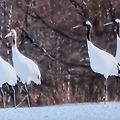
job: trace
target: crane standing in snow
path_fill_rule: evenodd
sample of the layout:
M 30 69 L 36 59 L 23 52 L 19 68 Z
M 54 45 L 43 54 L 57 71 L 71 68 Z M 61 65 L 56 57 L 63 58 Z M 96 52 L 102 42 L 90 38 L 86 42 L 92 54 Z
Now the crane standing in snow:
M 12 45 L 12 59 L 14 68 L 16 71 L 18 76 L 21 80 L 22 82 L 25 86 L 26 91 L 27 93 L 28 105 L 30 108 L 30 103 L 29 94 L 27 86 L 27 84 L 30 84 L 31 82 L 32 81 L 36 83 L 37 84 L 41 84 L 41 74 L 39 69 L 37 65 L 37 64 L 22 54 L 20 52 L 17 47 L 17 34 L 15 30 L 13 29 L 4 37 L 6 38 L 11 36 L 12 38 L 13 36 Z
M 88 20 L 85 24 L 86 24 L 88 30 L 87 31 L 87 41 L 88 53 L 90 60 L 90 64 L 91 68 L 94 72 L 99 73 L 103 75 L 104 75 L 105 79 L 106 79 L 105 84 L 105 88 L 104 90 L 105 94 L 104 98 L 105 96 L 105 103 L 107 100 L 107 80 L 109 76 L 119 76 L 119 66 L 117 60 L 114 58 L 115 57 L 105 51 L 102 50 L 98 48 L 92 44 L 90 36 L 92 25 Z
M 15 86 L 16 83 L 17 85 L 17 77 L 15 69 L 7 62 L 0 57 L 0 83 L 1 91 L 3 98 L 3 106 L 5 107 L 4 95 L 3 91 L 2 86 L 4 83 L 9 83 L 7 84 L 11 85 L 12 89 L 13 89 L 14 101 L 14 106 L 16 106 L 16 101 L 15 90 L 13 86 Z

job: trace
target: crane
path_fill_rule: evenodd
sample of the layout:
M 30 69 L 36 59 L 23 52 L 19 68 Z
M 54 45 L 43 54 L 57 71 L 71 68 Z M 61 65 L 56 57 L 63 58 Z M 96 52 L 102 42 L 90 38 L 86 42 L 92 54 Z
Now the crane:
M 105 51 L 100 49 L 94 45 L 91 41 L 90 32 L 91 34 L 92 24 L 88 21 L 86 21 L 85 24 L 87 27 L 87 43 L 88 53 L 90 60 L 90 64 L 91 68 L 93 71 L 94 72 L 98 73 L 104 76 L 106 80 L 105 81 L 104 86 L 105 84 L 104 92 L 105 96 L 104 94 L 105 102 L 107 101 L 107 92 L 108 86 L 107 84 L 109 75 L 110 76 L 119 76 L 119 72 L 120 66 L 119 66 L 117 61 L 115 57 L 109 53 Z
M 14 69 L 15 69 L 17 74 L 21 81 L 24 85 L 25 89 L 27 93 L 28 106 L 30 107 L 30 101 L 29 94 L 28 90 L 27 85 L 31 83 L 31 81 L 35 82 L 35 83 L 40 85 L 41 83 L 41 74 L 39 68 L 36 63 L 27 57 L 20 53 L 20 52 L 17 47 L 17 33 L 15 29 L 13 29 L 4 37 L 6 38 L 11 36 L 13 38 L 12 41 L 12 58 Z
M 14 99 L 14 106 L 16 106 L 16 101 L 15 90 L 13 86 L 15 86 L 17 83 L 17 77 L 15 69 L 12 67 L 12 65 L 7 62 L 1 57 L 0 58 L 0 82 L 1 92 L 4 99 L 4 95 L 2 87 L 3 84 L 8 83 L 10 85 L 11 85 L 13 91 Z M 3 105 L 5 108 L 5 102 L 3 98 Z

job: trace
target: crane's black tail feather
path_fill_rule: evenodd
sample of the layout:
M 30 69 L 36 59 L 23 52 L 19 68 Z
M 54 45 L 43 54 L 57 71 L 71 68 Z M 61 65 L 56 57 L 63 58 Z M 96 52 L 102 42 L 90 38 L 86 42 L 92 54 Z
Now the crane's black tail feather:
M 117 67 L 118 71 L 118 76 L 114 76 L 116 77 L 116 81 L 119 82 L 120 80 L 120 65 L 119 63 Z
M 115 76 L 117 82 L 119 82 L 120 81 L 120 77 L 119 76 Z

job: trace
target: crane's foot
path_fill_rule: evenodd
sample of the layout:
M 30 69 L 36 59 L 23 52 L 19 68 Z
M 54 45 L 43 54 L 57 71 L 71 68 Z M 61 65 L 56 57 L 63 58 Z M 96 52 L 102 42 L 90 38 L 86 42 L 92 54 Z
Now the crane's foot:
M 107 101 L 107 91 L 108 87 L 107 82 L 107 78 L 104 84 L 104 103 L 108 102 Z
M 30 101 L 29 94 L 27 94 L 28 106 L 28 107 L 32 106 L 30 104 Z
M 115 76 L 117 82 L 119 82 L 120 81 L 120 77 L 119 76 Z

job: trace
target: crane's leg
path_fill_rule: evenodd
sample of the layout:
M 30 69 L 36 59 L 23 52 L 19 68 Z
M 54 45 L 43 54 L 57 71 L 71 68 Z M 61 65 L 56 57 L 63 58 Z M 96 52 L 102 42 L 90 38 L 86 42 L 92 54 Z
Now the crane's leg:
M 25 87 L 27 94 L 28 106 L 28 107 L 32 106 L 30 104 L 29 92 L 28 91 L 27 84 L 25 82 Z
M 9 85 L 6 83 L 5 84 L 7 88 L 9 92 L 10 90 Z M 9 96 L 8 101 L 10 102 L 11 97 L 10 93 Z
M 105 99 L 104 103 L 106 103 L 108 99 L 107 96 L 108 85 L 108 81 L 107 78 L 104 84 L 104 88 L 105 86 L 104 91 L 104 101 Z
M 13 86 L 11 86 L 13 91 L 13 97 L 14 103 L 14 107 L 16 107 L 16 94 L 15 90 Z
M 7 86 L 8 92 L 10 89 L 7 83 L 5 85 Z
M 6 103 L 5 105 L 4 93 L 2 88 L 1 86 L 1 90 L 3 102 L 3 106 L 5 109 L 5 107 Z
M 119 80 L 120 78 L 117 76 L 115 77 L 117 82 L 119 82 Z

